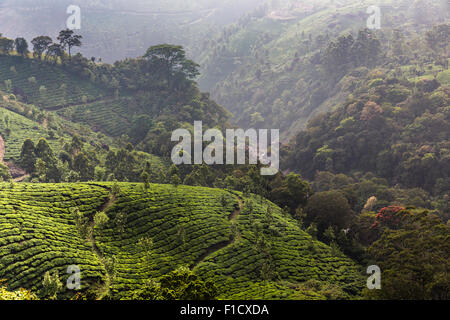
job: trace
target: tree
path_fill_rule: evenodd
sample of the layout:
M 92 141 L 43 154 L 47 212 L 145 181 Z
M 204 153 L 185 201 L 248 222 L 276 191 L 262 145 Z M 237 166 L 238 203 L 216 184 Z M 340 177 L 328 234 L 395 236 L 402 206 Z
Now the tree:
M 309 196 L 312 192 L 308 182 L 303 180 L 300 175 L 291 173 L 286 176 L 286 178 L 282 181 L 280 186 L 276 186 L 270 193 L 269 198 L 278 205 L 283 208 L 287 206 L 293 214 L 297 208 L 305 205 Z
M 6 287 L 2 285 L 1 280 L 0 282 L 0 301 L 5 300 L 11 300 L 9 301 L 16 300 L 38 300 L 38 298 L 35 294 L 28 290 L 21 288 L 15 291 L 8 291 Z
M 151 281 L 142 289 L 134 291 L 130 298 L 134 300 L 204 300 L 212 300 L 216 298 L 217 294 L 217 289 L 214 283 L 210 280 L 204 281 L 187 267 L 179 267 L 179 268 L 160 278 L 159 282 Z
M 93 173 L 93 169 L 90 165 L 88 157 L 82 152 L 80 152 L 74 157 L 73 162 L 73 169 L 80 174 L 81 179 L 82 181 L 86 181 L 92 178 Z
M 182 183 L 182 181 L 178 174 L 175 174 L 171 176 L 170 181 L 171 184 L 176 187 Z
M 138 242 L 138 247 L 141 249 L 144 256 L 145 263 L 147 267 L 147 271 L 150 272 L 151 270 L 151 266 L 153 251 L 152 253 L 153 244 L 153 240 L 149 237 L 142 237 Z
M 14 40 L 9 39 L 4 37 L 0 37 L 0 52 L 4 54 L 8 54 L 13 50 L 14 46 Z
M 179 171 L 178 167 L 174 164 L 173 163 L 169 169 L 169 175 L 170 183 L 175 186 L 177 186 L 182 183 L 181 179 L 179 175 Z
M 340 36 L 336 41 L 330 43 L 325 52 L 323 59 L 323 63 L 326 70 L 330 73 L 339 75 L 343 72 L 350 68 L 353 61 L 352 58 L 352 48 L 355 41 L 352 34 Z
M 356 66 L 361 66 L 374 67 L 378 61 L 378 59 L 382 51 L 380 42 L 372 31 L 366 28 L 367 29 L 359 30 L 358 37 L 352 47 L 352 59 L 356 62 Z
M 63 49 L 68 49 L 69 57 L 71 57 L 71 48 L 74 47 L 80 47 L 82 44 L 81 40 L 83 36 L 74 34 L 74 31 L 69 29 L 65 29 L 65 30 L 60 31 L 59 35 L 57 38 L 59 42 L 60 40 L 60 44 Z
M 46 36 L 41 36 L 34 38 L 31 42 L 33 45 L 33 54 L 34 58 L 39 57 L 39 59 L 42 59 L 42 55 L 48 48 L 52 43 L 52 39 L 50 37 Z
M 347 227 L 352 212 L 348 202 L 341 192 L 333 190 L 331 191 L 320 192 L 315 194 L 308 199 L 308 202 L 305 208 L 306 218 L 306 222 L 309 223 L 316 222 L 320 235 L 331 225 L 337 232 Z
M 97 227 L 102 228 L 109 222 L 109 218 L 105 212 L 101 211 L 98 211 L 94 216 L 94 225 Z
M 28 44 L 25 38 L 16 38 L 15 41 L 15 46 L 17 53 L 25 57 L 28 55 Z
M 157 72 L 160 76 L 165 77 L 168 88 L 173 88 L 174 84 L 182 80 L 193 79 L 199 75 L 199 65 L 192 61 L 187 59 L 185 52 L 182 46 L 165 44 L 161 45 L 153 46 L 149 48 L 144 56 L 149 62 L 152 69 Z
M 152 120 L 150 116 L 144 114 L 142 115 L 136 116 L 133 120 L 131 127 L 128 134 L 134 144 L 137 144 L 143 140 L 152 126 Z
M 383 113 L 383 110 L 379 105 L 372 101 L 368 101 L 365 105 L 361 113 L 360 120 L 367 121 L 369 121 L 375 118 Z
M 124 232 L 125 232 L 125 228 L 127 223 L 127 216 L 126 214 L 122 212 L 118 212 L 116 215 L 116 217 L 114 219 L 114 223 L 121 237 L 122 237 Z

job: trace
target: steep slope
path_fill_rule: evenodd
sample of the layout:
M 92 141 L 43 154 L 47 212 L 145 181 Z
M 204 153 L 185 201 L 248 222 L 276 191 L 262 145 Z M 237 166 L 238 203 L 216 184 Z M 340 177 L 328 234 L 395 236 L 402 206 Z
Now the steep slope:
M 298 14 L 296 9 L 286 9 L 280 11 L 293 16 L 289 19 L 275 19 L 270 11 L 263 15 L 257 12 L 229 27 L 212 41 L 207 41 L 205 52 L 200 60 L 203 70 L 199 82 L 203 90 L 209 90 L 214 99 L 234 113 L 234 123 L 244 127 L 267 127 L 280 128 L 283 136 L 287 138 L 304 128 L 309 119 L 321 112 L 328 111 L 343 101 L 352 88 L 341 82 L 342 75 L 332 74 L 323 68 L 321 61 L 329 43 L 341 35 L 350 33 L 355 34 L 367 26 L 367 9 L 371 4 L 381 7 L 382 30 L 375 30 L 383 48 L 391 48 L 394 44 L 392 36 L 394 30 L 399 30 L 404 36 L 422 32 L 435 24 L 449 22 L 449 13 L 448 2 L 420 0 L 414 2 L 385 0 L 386 1 L 340 1 L 331 6 L 329 2 L 319 2 L 314 6 L 307 6 L 307 1 L 297 1 L 297 6 L 304 5 L 302 14 Z M 393 60 L 418 49 L 409 41 L 409 46 L 404 47 L 405 53 L 396 53 Z M 424 54 L 422 49 L 418 54 Z
M 57 33 L 64 26 L 69 15 L 65 13 L 69 5 L 77 4 L 81 9 L 81 32 L 84 38 L 86 56 L 102 57 L 104 61 L 112 62 L 129 57 L 135 57 L 141 54 L 150 45 L 160 43 L 178 43 L 187 47 L 195 56 L 199 53 L 198 42 L 212 33 L 218 32 L 222 26 L 234 22 L 242 15 L 261 4 L 261 0 L 249 0 L 245 1 L 233 0 L 220 1 L 206 0 L 154 0 L 150 1 L 134 0 L 99 1 L 41 0 L 8 0 L 0 2 L 0 31 L 13 37 L 23 36 L 29 41 L 35 37 L 46 33 L 55 39 Z
M 90 285 L 95 282 L 101 282 L 105 275 L 105 270 L 103 266 L 91 250 L 90 245 L 79 237 L 71 213 L 68 209 L 78 207 L 85 215 L 92 215 L 101 205 L 108 192 L 103 189 L 85 185 L 61 185 L 57 186 L 34 184 L 19 184 L 13 185 L 1 184 L 0 243 L 0 278 L 6 278 L 9 286 L 13 288 L 25 287 L 35 290 L 41 287 L 44 273 L 51 270 L 59 270 L 60 275 L 67 279 L 67 267 L 71 265 L 77 265 L 83 270 L 85 285 Z
M 2 184 L 0 224 L 0 278 L 6 278 L 11 289 L 21 286 L 39 291 L 44 272 L 57 269 L 64 284 L 68 276 L 66 270 L 69 265 L 80 265 L 83 290 L 90 289 L 99 296 L 121 297 L 129 291 L 140 288 L 146 279 L 159 277 L 182 265 L 191 266 L 200 275 L 216 282 L 222 298 L 326 298 L 320 291 L 301 289 L 301 283 L 310 279 L 341 287 L 344 295 L 356 295 L 364 283 L 357 267 L 351 260 L 327 246 L 314 240 L 299 228 L 296 222 L 274 205 L 253 197 L 244 197 L 224 190 L 182 186 L 152 185 L 146 191 L 141 184 L 121 183 L 116 185 L 105 183 L 101 184 L 52 184 L 42 185 L 22 184 L 16 185 Z M 91 229 L 96 211 L 104 211 L 110 220 L 104 224 L 95 226 L 92 233 L 79 232 Z M 65 290 L 64 294 L 68 296 L 75 294 Z M 261 276 L 261 270 L 271 271 Z

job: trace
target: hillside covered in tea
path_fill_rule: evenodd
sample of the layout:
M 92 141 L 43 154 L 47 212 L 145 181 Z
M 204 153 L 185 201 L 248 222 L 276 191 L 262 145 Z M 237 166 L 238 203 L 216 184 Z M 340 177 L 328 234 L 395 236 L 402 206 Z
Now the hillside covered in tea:
M 289 298 L 300 299 L 348 298 L 358 293 L 364 282 L 355 263 L 338 251 L 315 240 L 301 229 L 291 217 L 273 204 L 254 196 L 244 197 L 238 193 L 222 190 L 192 187 L 151 184 L 147 190 L 143 185 L 126 183 L 52 184 L 3 184 L 1 186 L 1 205 L 0 228 L 2 236 L 0 247 L 0 278 L 5 278 L 9 287 L 14 290 L 23 287 L 39 292 L 42 288 L 42 279 L 47 271 L 58 271 L 64 284 L 68 276 L 67 270 L 68 265 L 78 265 L 81 269 L 83 291 L 94 296 L 116 298 L 126 296 L 143 287 L 148 279 L 157 279 L 182 265 L 190 267 L 200 277 L 214 281 L 218 289 L 218 297 L 229 299 L 244 298 Z M 66 290 L 59 294 L 68 297 L 73 293 Z M 297 284 L 309 281 L 311 287 Z

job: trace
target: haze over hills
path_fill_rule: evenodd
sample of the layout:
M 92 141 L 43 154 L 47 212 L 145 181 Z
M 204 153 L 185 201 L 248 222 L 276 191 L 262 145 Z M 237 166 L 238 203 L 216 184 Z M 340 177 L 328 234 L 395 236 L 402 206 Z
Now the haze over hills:
M 183 45 L 191 55 L 199 55 L 197 43 L 202 39 L 210 37 L 219 31 L 225 25 L 233 22 L 263 3 L 259 0 L 240 1 L 234 0 L 221 1 L 203 0 L 192 0 L 188 1 L 176 0 L 154 0 L 150 1 L 132 0 L 101 1 L 65 0 L 60 1 L 48 0 L 37 1 L 31 0 L 8 0 L 0 2 L 0 29 L 6 35 L 13 37 L 23 36 L 30 41 L 34 37 L 45 34 L 55 38 L 58 32 L 64 28 L 68 15 L 66 11 L 69 5 L 77 5 L 81 7 L 82 27 L 80 31 L 84 38 L 83 54 L 88 57 L 94 56 L 110 63 L 123 59 L 136 57 L 142 54 L 149 46 L 164 43 L 173 43 Z
M 417 0 L 413 1 L 289 0 L 255 1 L 172 0 L 138 1 L 70 1 L 82 7 L 82 29 L 75 34 L 65 29 L 67 1 L 0 1 L 0 240 L 0 298 L 190 300 L 223 299 L 449 299 L 450 135 L 449 11 L 447 1 Z M 193 148 L 174 153 L 173 131 L 181 128 L 194 135 L 194 121 L 202 121 L 203 129 L 258 128 L 280 128 L 282 136 L 281 171 L 271 176 L 260 175 L 263 164 L 173 164 L 172 157 L 192 154 Z M 367 267 L 376 265 L 382 269 L 382 290 L 372 290 L 367 284 Z M 381 29 L 367 29 L 367 7 L 372 4 L 381 5 Z M 81 269 L 82 285 L 77 292 L 66 286 L 68 266 Z

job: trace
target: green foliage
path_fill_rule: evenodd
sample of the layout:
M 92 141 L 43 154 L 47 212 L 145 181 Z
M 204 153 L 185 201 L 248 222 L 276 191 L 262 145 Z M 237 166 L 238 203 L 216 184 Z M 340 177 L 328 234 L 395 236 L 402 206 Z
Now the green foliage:
M 147 282 L 142 289 L 132 292 L 130 298 L 134 300 L 214 300 L 217 294 L 217 289 L 211 280 L 204 281 L 197 275 L 192 272 L 189 268 L 184 267 L 180 267 L 170 273 L 159 278 L 158 282 L 152 281 Z
M 397 218 L 401 220 L 402 226 L 394 230 L 389 228 L 385 229 L 380 239 L 370 247 L 370 252 L 374 256 L 376 263 L 382 270 L 382 285 L 381 290 L 366 291 L 366 297 L 378 299 L 393 299 L 397 300 L 404 299 L 421 299 L 425 300 L 434 299 L 445 300 L 449 298 L 449 290 L 450 280 L 448 276 L 449 263 L 450 259 L 449 254 L 450 250 L 448 238 L 450 233 L 449 225 L 444 223 L 436 216 L 425 211 L 408 211 L 404 210 L 397 213 Z
M 40 293 L 41 297 L 53 300 L 56 300 L 59 292 L 60 292 L 63 286 L 63 285 L 60 280 L 59 277 L 58 271 L 54 271 L 52 274 L 48 271 L 44 274 L 44 278 L 42 282 L 42 289 Z
M 101 228 L 106 225 L 109 221 L 109 217 L 107 216 L 105 212 L 97 212 L 94 216 L 94 226 Z
M 0 163 L 0 181 L 10 181 L 12 178 L 10 171 L 8 167 L 2 163 Z
M 344 286 L 349 293 L 356 294 L 361 283 L 356 266 L 348 258 L 333 256 L 329 247 L 314 241 L 314 246 L 320 256 L 308 249 L 309 236 L 298 228 L 297 223 L 274 205 L 252 197 L 233 223 L 229 217 L 239 206 L 237 197 L 223 190 L 181 186 L 175 189 L 169 185 L 151 185 L 147 193 L 141 194 L 141 184 L 120 183 L 121 191 L 103 214 L 99 214 L 99 208 L 109 201 L 109 193 L 114 183 L 90 184 L 16 184 L 11 188 L 4 185 L 0 193 L 0 201 L 5 210 L 0 219 L 2 238 L 0 242 L 0 263 L 5 266 L 0 271 L 0 277 L 7 277 L 11 289 L 23 287 L 41 291 L 43 276 L 47 270 L 58 270 L 62 275 L 68 265 L 78 265 L 83 271 L 83 288 L 87 290 L 95 287 L 94 283 L 105 283 L 106 267 L 111 280 L 110 294 L 111 298 L 122 298 L 133 291 L 145 289 L 144 279 L 153 279 L 165 289 L 163 298 L 211 297 L 211 282 L 218 288 L 217 297 L 237 298 L 240 292 L 255 297 L 277 298 L 283 293 L 292 298 L 298 293 L 279 283 L 276 276 L 262 278 L 263 263 L 267 258 L 267 253 L 271 255 L 270 273 L 293 283 L 304 281 L 312 277 Z M 260 254 L 254 248 L 254 242 L 263 235 L 266 244 Z M 191 267 L 196 275 L 186 271 L 177 271 L 170 277 L 162 277 L 182 265 Z M 29 268 L 24 278 L 21 266 L 36 263 L 36 268 Z M 184 245 L 179 242 L 179 226 L 184 228 Z M 98 226 L 99 216 L 108 216 L 100 227 L 91 228 L 92 223 Z M 95 241 L 95 245 L 105 258 L 99 259 L 90 241 Z M 70 293 L 63 289 L 58 297 L 66 297 Z M 179 282 L 184 284 L 176 291 L 172 286 Z M 242 292 L 242 286 L 249 282 L 254 283 Z M 264 227 L 258 231 L 253 227 L 259 223 Z M 231 224 L 236 224 L 236 232 L 232 232 Z M 15 259 L 20 251 L 20 261 Z M 312 266 L 320 266 L 320 271 Z
M 39 63 L 33 63 L 33 60 L 17 56 L 0 56 L 0 90 L 5 89 L 3 84 L 5 80 L 10 79 L 22 98 L 26 100 L 26 102 L 35 104 L 44 108 L 49 108 L 61 106 L 68 104 L 81 104 L 83 95 L 87 96 L 89 102 L 100 98 L 100 96 L 108 96 L 108 91 L 101 87 L 85 80 L 80 76 L 67 71 L 59 66 L 43 62 Z M 15 67 L 16 73 L 10 70 L 11 65 Z M 63 83 L 65 86 L 66 90 L 60 90 Z M 42 92 L 41 87 L 46 87 L 45 92 Z M 29 79 L 35 79 L 30 81 Z
M 447 166 L 448 151 L 447 143 L 449 134 L 441 129 L 449 126 L 445 107 L 450 100 L 448 88 L 439 84 L 423 83 L 419 92 L 413 94 L 415 84 L 384 76 L 382 82 L 377 81 L 377 86 L 372 82 L 366 83 L 354 92 L 343 105 L 332 112 L 318 116 L 310 122 L 307 129 L 299 134 L 290 147 L 292 151 L 286 160 L 290 169 L 299 169 L 306 178 L 313 179 L 317 171 L 328 171 L 338 173 L 350 174 L 355 171 L 372 172 L 385 179 L 391 184 L 399 183 L 408 188 L 421 188 L 432 193 L 439 178 L 448 179 Z M 426 89 L 430 85 L 430 90 Z
M 300 175 L 289 173 L 279 186 L 276 180 L 272 185 L 272 189 L 269 196 L 271 200 L 283 208 L 286 206 L 290 208 L 292 213 L 300 206 L 304 206 L 311 192 L 311 189 L 307 181 L 302 180 Z
M 0 301 L 3 300 L 38 300 L 37 296 L 35 294 L 28 290 L 22 288 L 12 292 L 7 290 L 6 286 L 0 285 Z
M 153 46 L 149 48 L 144 56 L 150 63 L 150 67 L 160 73 L 162 77 L 166 77 L 167 86 L 170 88 L 174 88 L 175 86 L 179 86 L 180 81 L 191 79 L 193 79 L 200 74 L 198 70 L 199 65 L 190 60 L 186 59 L 186 55 L 184 49 L 180 46 L 164 44 L 162 45 Z

